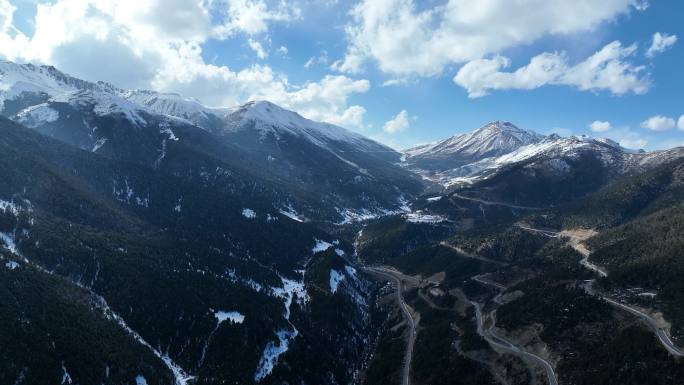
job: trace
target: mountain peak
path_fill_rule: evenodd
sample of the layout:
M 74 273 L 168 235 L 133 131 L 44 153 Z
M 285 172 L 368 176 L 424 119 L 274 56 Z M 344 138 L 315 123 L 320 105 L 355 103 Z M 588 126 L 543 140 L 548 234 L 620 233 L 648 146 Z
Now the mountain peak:
M 485 130 L 508 131 L 514 130 L 515 131 L 522 130 L 509 121 L 496 120 L 491 122 L 490 122 L 475 131 Z
M 427 167 L 445 169 L 456 167 L 489 157 L 498 156 L 508 153 L 526 145 L 537 143 L 546 137 L 533 131 L 522 129 L 510 122 L 498 120 L 489 123 L 471 132 L 450 137 L 431 146 L 425 146 L 408 150 L 404 153 L 408 156 L 409 163 L 414 163 L 420 167 Z

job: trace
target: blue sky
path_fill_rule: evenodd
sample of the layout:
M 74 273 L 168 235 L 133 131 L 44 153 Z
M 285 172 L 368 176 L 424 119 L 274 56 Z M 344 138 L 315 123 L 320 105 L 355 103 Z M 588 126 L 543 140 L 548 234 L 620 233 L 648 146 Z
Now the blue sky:
M 678 1 L 594 0 L 428 0 L 317 0 L 161 0 L 117 1 L 59 0 L 48 2 L 21 0 L 0 0 L 0 55 L 10 60 L 52 64 L 70 74 L 92 80 L 106 80 L 121 86 L 182 93 L 210 105 L 233 105 L 255 98 L 266 98 L 311 118 L 339 124 L 399 148 L 435 140 L 471 130 L 491 120 L 506 120 L 539 132 L 610 137 L 629 147 L 656 149 L 684 144 L 684 117 L 678 129 L 679 118 L 684 115 L 684 51 L 682 47 L 684 3 Z

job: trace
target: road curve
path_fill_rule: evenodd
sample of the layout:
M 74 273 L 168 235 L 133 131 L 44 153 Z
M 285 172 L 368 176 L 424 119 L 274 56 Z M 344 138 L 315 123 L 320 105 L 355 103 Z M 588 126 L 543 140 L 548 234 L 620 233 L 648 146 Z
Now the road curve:
M 497 349 L 505 351 L 511 354 L 516 355 L 524 359 L 526 358 L 533 361 L 542 367 L 546 374 L 549 384 L 550 385 L 558 385 L 558 383 L 556 375 L 552 365 L 546 360 L 539 356 L 521 349 L 506 339 L 497 335 L 493 330 L 495 326 L 495 311 L 490 312 L 490 316 L 492 320 L 492 324 L 487 328 L 484 327 L 484 317 L 482 313 L 482 309 L 480 304 L 474 301 L 469 301 L 475 309 L 477 324 L 477 331 L 495 350 Z
M 594 290 L 592 286 L 594 282 L 593 280 L 587 281 L 584 287 L 586 292 L 591 295 L 601 298 L 613 306 L 626 311 L 636 316 L 654 332 L 665 349 L 671 354 L 678 357 L 684 357 L 684 350 L 675 345 L 667 333 L 658 323 L 653 317 L 635 308 L 598 293 Z
M 674 344 L 664 328 L 662 328 L 654 318 L 638 309 L 596 292 L 591 285 L 595 281 L 591 280 L 584 285 L 585 291 L 589 294 L 601 298 L 611 305 L 628 312 L 641 320 L 650 329 L 655 333 L 661 344 L 670 354 L 679 357 L 684 357 L 684 350 Z M 603 278 L 608 276 L 607 272 L 588 260 L 591 252 L 583 243 L 586 238 L 574 236 L 571 231 L 563 231 L 558 233 L 550 231 L 531 228 L 518 223 L 517 226 L 525 230 L 545 235 L 551 237 L 566 237 L 570 238 L 569 245 L 584 257 L 579 262 L 584 267 L 594 272 Z
M 410 376 L 410 372 L 413 350 L 416 338 L 416 323 L 406 303 L 403 298 L 402 291 L 402 284 L 401 273 L 391 269 L 380 267 L 364 267 L 364 269 L 370 272 L 386 277 L 395 282 L 396 286 L 396 290 L 397 302 L 399 303 L 407 323 L 410 328 L 404 359 L 404 367 L 402 373 L 402 385 L 410 385 L 411 381 Z

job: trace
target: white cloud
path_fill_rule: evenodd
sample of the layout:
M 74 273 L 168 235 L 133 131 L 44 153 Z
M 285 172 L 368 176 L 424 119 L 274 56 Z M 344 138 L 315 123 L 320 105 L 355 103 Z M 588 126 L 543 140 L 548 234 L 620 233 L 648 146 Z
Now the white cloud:
M 249 37 L 248 42 L 249 47 L 253 50 L 259 59 L 265 59 L 269 56 L 268 55 L 261 44 L 261 43 Z
M 677 36 L 664 33 L 656 32 L 653 36 L 651 45 L 646 52 L 646 57 L 652 58 L 658 54 L 664 52 L 672 46 L 677 42 Z
M 643 131 L 636 131 L 626 126 L 624 127 L 611 127 L 608 137 L 618 143 L 623 147 L 631 149 L 646 149 L 650 144 L 650 137 L 644 135 Z
M 643 75 L 644 67 L 635 65 L 625 60 L 634 54 L 637 45 L 623 47 L 619 40 L 608 44 L 600 50 L 578 64 L 570 65 L 566 53 L 543 53 L 532 58 L 528 64 L 512 72 L 500 71 L 510 66 L 510 59 L 500 56 L 489 59 L 479 59 L 468 62 L 461 68 L 453 79 L 456 84 L 467 89 L 470 98 L 484 97 L 491 90 L 521 89 L 526 90 L 538 88 L 547 85 L 562 85 L 575 87 L 584 91 L 599 91 L 604 90 L 619 95 L 630 92 L 641 94 L 647 92 L 649 85 L 648 75 Z
M 12 25 L 13 18 L 13 14 L 16 9 L 8 0 L 0 0 L 0 31 L 7 31 Z
M 287 47 L 285 46 L 280 46 L 277 50 L 278 54 L 283 55 L 281 56 L 285 56 L 287 55 L 289 51 Z
M 310 57 L 306 63 L 305 62 L 304 67 L 308 69 L 318 64 L 327 65 L 329 62 L 328 51 L 324 50 L 318 55 L 320 56 L 314 56 Z
M 161 91 L 176 92 L 198 99 L 211 106 L 232 106 L 252 99 L 266 99 L 299 112 L 306 117 L 352 127 L 362 127 L 365 108 L 347 103 L 352 95 L 367 92 L 370 86 L 369 81 L 351 79 L 345 76 L 327 76 L 316 82 L 308 82 L 302 85 L 291 84 L 285 75 L 276 73 L 267 65 L 256 65 L 238 70 L 206 63 L 202 56 L 202 45 L 211 39 L 224 38 L 239 32 L 249 36 L 267 31 L 268 23 L 291 20 L 299 14 L 289 1 L 237 0 L 224 1 L 164 0 L 63 0 L 38 5 L 35 20 L 35 33 L 30 37 L 14 30 L 12 23 L 13 9 L 6 0 L 0 0 L 0 56 L 12 60 L 51 64 L 72 75 L 90 80 L 104 80 L 124 88 L 150 88 Z M 266 52 L 257 40 L 250 38 L 248 42 L 258 55 L 265 57 Z M 216 11 L 222 18 L 216 22 Z
M 598 120 L 593 122 L 589 125 L 590 129 L 594 132 L 605 132 L 611 129 L 612 127 L 611 123 L 607 121 L 598 121 Z
M 382 72 L 404 76 L 430 76 L 438 74 L 448 65 L 468 62 L 518 45 L 527 44 L 547 35 L 565 35 L 592 30 L 602 23 L 629 12 L 632 8 L 643 9 L 643 1 L 631 0 L 571 0 L 449 0 L 427 5 L 413 0 L 362 0 L 351 10 L 352 22 L 345 27 L 349 42 L 345 57 L 332 65 L 334 69 L 355 74 L 362 71 L 364 64 L 369 61 L 375 62 Z
M 684 115 L 681 115 L 678 120 L 678 124 L 677 125 L 680 130 L 684 130 Z
M 671 129 L 675 127 L 675 120 L 669 117 L 657 115 L 646 120 L 641 123 L 641 127 L 644 128 L 655 131 L 666 131 Z
M 410 121 L 409 116 L 406 110 L 402 110 L 396 115 L 391 119 L 384 124 L 383 129 L 385 133 L 392 134 L 402 132 L 408 129 L 410 125 Z
M 213 34 L 220 38 L 225 38 L 239 32 L 251 35 L 262 33 L 267 31 L 269 22 L 286 22 L 295 20 L 301 17 L 301 10 L 290 1 L 280 0 L 275 1 L 257 0 L 208 0 L 223 18 L 223 23 L 213 28 Z
M 404 86 L 409 84 L 410 80 L 407 78 L 393 78 L 395 79 L 390 79 L 383 82 L 382 85 L 383 87 L 400 86 Z

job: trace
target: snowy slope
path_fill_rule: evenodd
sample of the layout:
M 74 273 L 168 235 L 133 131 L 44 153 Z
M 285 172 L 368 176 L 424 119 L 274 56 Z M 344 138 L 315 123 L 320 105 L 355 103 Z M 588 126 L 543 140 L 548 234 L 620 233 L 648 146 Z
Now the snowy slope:
M 396 151 L 358 134 L 338 126 L 326 123 L 316 122 L 305 118 L 296 112 L 287 110 L 267 101 L 252 101 L 234 109 L 227 117 L 226 130 L 234 132 L 247 129 L 255 128 L 263 135 L 272 134 L 277 137 L 287 134 L 303 138 L 322 147 L 326 147 L 331 143 L 337 142 L 355 146 L 358 151 L 369 151 L 395 153 Z
M 400 209 L 403 199 L 419 192 L 423 183 L 409 171 L 397 165 L 401 155 L 392 149 L 356 133 L 334 125 L 312 121 L 266 101 L 255 101 L 233 108 L 210 108 L 197 101 L 180 95 L 142 90 L 124 90 L 107 83 L 82 81 L 65 74 L 52 67 L 0 62 L 0 114 L 37 131 L 79 148 L 112 158 L 145 164 L 157 169 L 172 161 L 187 158 L 186 162 L 173 165 L 194 171 L 207 165 L 200 158 L 222 163 L 216 170 L 228 169 L 241 175 L 271 183 L 308 201 L 304 208 L 293 198 L 280 202 L 280 206 L 289 206 L 309 218 L 313 212 L 327 217 L 332 214 L 337 222 L 342 219 L 340 213 L 349 211 L 378 213 Z
M 200 127 L 210 131 L 218 131 L 223 125 L 222 121 L 231 110 L 230 108 L 212 108 L 205 106 L 198 101 L 190 98 L 186 98 L 178 94 L 168 93 L 163 93 L 147 90 L 127 90 L 121 92 L 121 96 L 127 100 L 142 106 L 153 112 L 164 115 L 171 116 L 187 120 Z
M 433 144 L 420 146 L 404 151 L 406 163 L 416 168 L 441 171 L 474 162 L 485 158 L 502 155 L 518 149 L 523 146 L 540 142 L 545 137 L 532 131 L 522 129 L 509 122 L 494 121 L 472 132 L 451 137 Z
M 581 136 L 561 137 L 555 134 L 544 137 L 538 134 L 523 135 L 529 131 L 520 130 L 520 142 L 531 141 L 532 143 L 516 147 L 512 142 L 492 141 L 492 136 L 467 134 L 468 146 L 460 146 L 471 155 L 474 151 L 482 153 L 496 147 L 502 152 L 509 146 L 514 149 L 500 155 L 487 157 L 444 170 L 432 170 L 432 174 L 423 172 L 424 177 L 437 182 L 446 187 L 468 185 L 485 180 L 514 165 L 541 166 L 554 173 L 561 174 L 569 171 L 571 162 L 583 156 L 592 156 L 599 160 L 602 166 L 619 174 L 632 171 L 642 171 L 674 159 L 684 156 L 684 148 L 676 148 L 664 151 L 648 152 L 637 152 L 626 149 L 610 139 Z M 483 140 L 480 144 L 471 140 L 477 136 Z M 452 138 L 443 142 L 456 143 Z M 461 154 L 457 152 L 453 156 L 457 157 Z M 414 152 L 414 157 L 420 155 Z

